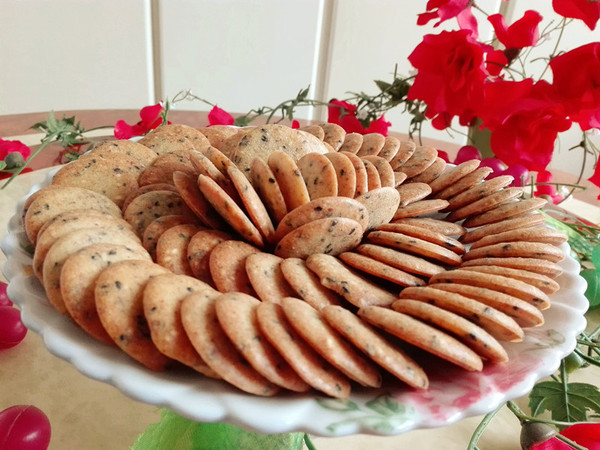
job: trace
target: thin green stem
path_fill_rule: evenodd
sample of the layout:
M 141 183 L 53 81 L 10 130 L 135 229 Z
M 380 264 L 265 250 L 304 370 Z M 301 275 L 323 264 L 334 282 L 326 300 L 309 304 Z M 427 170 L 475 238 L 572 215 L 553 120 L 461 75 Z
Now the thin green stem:
M 563 442 L 571 447 L 576 450 L 588 450 L 587 447 L 584 447 L 571 440 L 564 436 L 559 434 L 558 434 L 553 437 Z
M 487 414 L 486 414 L 473 433 L 470 440 L 468 445 L 467 450 L 473 450 L 477 449 L 477 443 L 487 427 L 493 419 L 504 406 L 504 404 L 501 404 L 494 410 Z
M 306 432 L 304 435 L 304 442 L 308 450 L 316 450 L 316 448 L 312 442 L 309 435 Z
M 568 385 L 568 374 L 566 366 L 564 359 L 560 363 L 560 372 L 563 391 L 564 402 L 565 408 L 565 417 L 571 417 L 568 394 L 569 390 Z
M 563 18 L 560 23 L 558 27 L 559 31 L 559 34 L 555 42 L 554 48 L 550 56 L 552 57 L 555 56 L 558 51 L 559 46 L 567 23 L 567 19 Z M 540 81 L 544 76 L 549 67 L 549 60 L 539 77 Z

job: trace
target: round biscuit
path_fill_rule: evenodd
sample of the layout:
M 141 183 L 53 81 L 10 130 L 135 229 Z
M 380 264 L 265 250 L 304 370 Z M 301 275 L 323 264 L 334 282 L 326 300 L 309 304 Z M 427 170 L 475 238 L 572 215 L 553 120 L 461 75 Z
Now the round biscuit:
M 293 296 L 301 298 L 318 310 L 329 305 L 341 305 L 342 299 L 338 294 L 322 285 L 319 279 L 306 265 L 305 261 L 299 258 L 286 258 L 280 264 L 281 271 L 285 279 L 295 292 Z
M 182 304 L 185 298 L 194 293 L 203 298 L 215 298 L 219 293 L 204 282 L 188 276 L 168 273 L 155 276 L 148 280 L 143 289 L 143 310 L 149 329 L 152 341 L 161 353 L 207 376 L 214 378 L 220 378 L 217 374 L 203 359 L 192 344 L 183 323 Z
M 317 219 L 304 224 L 285 235 L 277 244 L 274 250 L 274 254 L 280 257 L 285 258 L 294 257 L 305 258 L 313 254 L 324 253 L 330 255 L 335 255 L 355 247 L 359 244 L 363 236 L 363 229 L 361 224 L 355 220 L 343 217 L 326 217 L 328 218 Z
M 343 297 L 350 303 L 358 307 L 362 307 L 370 305 L 389 306 L 397 297 L 397 296 L 373 282 L 363 277 L 336 258 L 332 256 L 324 254 L 313 254 L 306 259 L 306 264 L 309 269 L 317 275 L 323 286 L 336 292 Z
M 264 302 L 257 306 L 257 318 L 260 329 L 265 337 L 278 351 L 281 355 L 303 380 L 313 388 L 335 398 L 347 398 L 350 394 L 351 386 L 349 380 L 335 368 L 328 363 L 301 338 L 288 321 L 280 304 Z
M 340 306 L 331 305 L 323 308 L 322 314 L 326 321 L 341 334 L 383 368 L 413 388 L 426 389 L 429 383 L 428 378 L 424 370 L 398 346 L 394 346 L 371 326 L 351 312 Z
M 216 306 L 216 300 L 221 294 L 214 294 L 206 295 L 202 293 L 190 294 L 183 299 L 181 307 L 181 322 L 194 348 L 203 359 L 221 378 L 242 391 L 261 396 L 272 396 L 279 392 L 279 388 L 269 381 L 250 366 L 243 356 L 228 338 L 218 320 Z
M 94 285 L 94 295 L 98 317 L 106 331 L 119 348 L 134 359 L 150 369 L 156 371 L 162 371 L 172 364 L 172 360 L 160 352 L 151 340 L 147 322 L 143 312 L 142 295 L 143 289 L 148 280 L 157 275 L 169 272 L 160 266 L 151 262 L 140 260 L 123 260 L 115 263 L 104 269 L 98 276 Z
M 433 327 L 411 317 L 388 308 L 372 306 L 359 309 L 358 315 L 372 325 L 394 335 L 400 339 L 418 347 L 427 352 L 437 356 L 470 371 L 482 371 L 483 363 L 481 359 L 475 352 L 455 338 Z
M 506 351 L 498 341 L 481 327 L 466 319 L 459 315 L 434 305 L 420 301 L 407 298 L 402 298 L 392 304 L 392 309 L 399 312 L 404 313 L 447 331 L 457 337 L 464 343 L 482 357 L 494 363 L 504 363 L 509 359 Z
M 313 200 L 291 211 L 283 217 L 276 229 L 274 239 L 277 242 L 290 232 L 307 223 L 319 219 L 334 217 L 343 217 L 355 220 L 360 224 L 363 230 L 366 230 L 369 224 L 369 212 L 365 206 L 359 201 L 352 198 L 344 197 L 330 196 Z
M 259 299 L 263 301 L 269 301 L 277 303 L 281 302 L 282 298 L 295 295 L 295 291 L 289 285 L 282 273 L 280 265 L 284 259 L 272 254 L 260 252 L 247 256 L 245 263 L 245 268 L 247 276 Z
M 256 310 L 261 301 L 246 294 L 234 292 L 221 295 L 215 300 L 215 306 L 217 318 L 223 330 L 231 342 L 254 369 L 269 381 L 276 385 L 295 392 L 305 392 L 310 389 L 309 385 L 303 381 L 270 343 L 263 336 L 258 325 Z
M 70 255 L 64 262 L 60 274 L 60 287 L 62 299 L 70 317 L 85 331 L 93 337 L 107 344 L 114 345 L 115 343 L 105 330 L 97 312 L 94 290 L 96 281 L 102 270 L 119 261 L 126 260 L 142 260 L 151 261 L 150 256 L 145 249 L 136 246 L 130 247 L 122 245 L 107 243 L 89 245 Z
M 335 169 L 337 180 L 337 196 L 354 198 L 356 189 L 356 174 L 351 160 L 341 152 L 329 152 L 323 155 L 330 160 Z
M 363 386 L 372 387 L 380 387 L 382 380 L 381 375 L 375 365 L 363 356 L 338 334 L 321 316 L 318 311 L 305 301 L 291 297 L 282 298 L 281 306 L 289 322 L 298 334 L 316 351 L 326 360 L 349 378 Z
M 108 213 L 117 217 L 121 217 L 121 213 L 119 207 L 111 200 L 107 197 L 103 195 L 85 188 L 52 185 L 38 191 L 33 195 L 34 199 L 30 202 L 26 202 L 26 211 L 23 221 L 24 226 L 27 237 L 31 243 L 35 244 L 37 240 L 37 234 L 44 224 L 59 214 L 69 210 L 78 209 L 83 205 L 88 209 L 99 210 Z

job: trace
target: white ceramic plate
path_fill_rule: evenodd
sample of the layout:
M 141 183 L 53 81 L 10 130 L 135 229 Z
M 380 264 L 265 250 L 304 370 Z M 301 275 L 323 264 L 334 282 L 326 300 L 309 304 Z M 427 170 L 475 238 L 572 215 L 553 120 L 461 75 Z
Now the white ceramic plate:
M 301 431 L 324 436 L 338 436 L 359 433 L 383 435 L 395 435 L 417 428 L 446 426 L 463 418 L 487 413 L 506 401 L 526 395 L 538 380 L 554 372 L 558 367 L 561 359 L 574 349 L 576 336 L 586 327 L 584 315 L 588 303 L 584 295 L 586 283 L 579 275 L 579 264 L 571 258 L 566 243 L 562 248 L 567 256 L 561 264 L 564 272 L 557 280 L 561 286 L 560 291 L 551 296 L 553 305 L 545 313 L 545 325 L 527 331 L 523 342 L 505 345 L 511 360 L 503 365 L 486 365 L 481 373 L 469 373 L 437 360 L 426 364 L 439 367 L 425 367 L 430 375 L 430 388 L 425 391 L 413 391 L 400 384 L 389 384 L 377 391 L 355 389 L 348 400 L 326 398 L 315 393 L 299 395 L 291 394 L 268 399 L 245 394 L 226 384 L 190 373 L 154 373 L 135 362 L 119 350 L 96 341 L 83 332 L 72 322 L 55 311 L 48 303 L 42 287 L 28 269 L 31 259 L 21 244 L 23 232 L 19 217 L 24 198 L 16 207 L 16 214 L 9 223 L 9 233 L 0 245 L 8 260 L 2 271 L 10 281 L 8 291 L 10 298 L 21 308 L 23 321 L 28 328 L 41 335 L 48 351 L 68 361 L 86 376 L 111 384 L 128 396 L 140 401 L 168 408 L 184 416 L 200 422 L 227 422 L 261 433 L 279 433 Z

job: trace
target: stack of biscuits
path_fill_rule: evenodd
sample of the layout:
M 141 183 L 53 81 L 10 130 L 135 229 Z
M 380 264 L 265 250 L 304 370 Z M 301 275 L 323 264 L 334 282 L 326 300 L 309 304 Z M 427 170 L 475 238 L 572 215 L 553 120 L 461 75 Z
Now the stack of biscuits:
M 427 389 L 429 376 L 420 359 L 455 365 L 469 371 L 481 371 L 485 364 L 505 364 L 509 358 L 502 342 L 520 342 L 527 328 L 542 325 L 551 294 L 557 291 L 565 236 L 544 225 L 543 199 L 524 197 L 522 188 L 512 186 L 512 176 L 491 177 L 491 170 L 474 159 L 452 167 L 439 157 L 435 148 L 376 134 L 347 133 L 335 124 L 312 125 L 298 129 L 276 124 L 244 128 L 213 126 L 199 129 L 176 124 L 161 126 L 138 141 L 107 141 L 58 171 L 49 185 L 29 196 L 21 213 L 26 234 L 34 248 L 32 267 L 51 304 L 94 338 L 120 349 L 150 370 L 160 371 L 183 366 L 208 377 L 220 379 L 246 392 L 261 396 L 315 390 L 332 397 L 347 398 L 354 384 L 375 389 L 386 383 L 403 383 L 410 389 Z

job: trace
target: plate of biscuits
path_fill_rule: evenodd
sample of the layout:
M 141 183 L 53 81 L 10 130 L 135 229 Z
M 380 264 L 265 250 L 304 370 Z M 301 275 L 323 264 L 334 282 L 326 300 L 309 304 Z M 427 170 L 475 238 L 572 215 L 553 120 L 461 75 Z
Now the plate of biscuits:
M 307 432 L 325 437 L 357 434 L 397 435 L 417 428 L 440 427 L 471 416 L 485 414 L 506 401 L 526 395 L 538 380 L 553 373 L 575 346 L 577 335 L 585 328 L 586 286 L 563 234 L 545 225 L 542 199 L 528 196 L 509 176 L 495 176 L 477 160 L 448 165 L 433 148 L 389 136 L 349 133 L 330 123 L 294 129 L 276 124 L 242 128 L 215 126 L 197 129 L 174 123 L 158 128 L 138 141 L 106 141 L 72 163 L 56 168 L 17 205 L 1 248 L 8 259 L 2 270 L 9 281 L 8 296 L 20 307 L 25 326 L 42 336 L 48 351 L 71 363 L 84 375 L 109 384 L 136 400 L 168 408 L 198 422 L 228 422 L 259 433 Z

